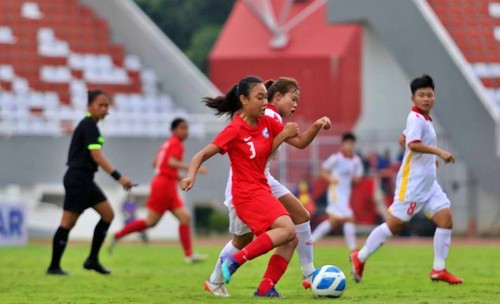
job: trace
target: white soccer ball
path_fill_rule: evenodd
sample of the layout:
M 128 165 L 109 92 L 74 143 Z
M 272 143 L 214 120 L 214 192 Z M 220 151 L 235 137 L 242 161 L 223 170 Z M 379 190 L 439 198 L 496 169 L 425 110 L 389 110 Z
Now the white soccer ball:
M 315 296 L 320 297 L 327 297 L 336 298 L 340 297 L 343 293 L 346 287 L 346 279 L 345 275 L 340 268 L 332 265 L 324 265 L 324 266 L 317 268 L 312 275 L 311 284 L 311 288 Z

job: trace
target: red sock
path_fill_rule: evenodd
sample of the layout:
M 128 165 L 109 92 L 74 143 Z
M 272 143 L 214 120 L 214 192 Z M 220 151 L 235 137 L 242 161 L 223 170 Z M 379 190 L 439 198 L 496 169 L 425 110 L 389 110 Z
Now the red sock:
M 129 223 L 114 235 L 116 239 L 119 239 L 131 233 L 145 230 L 147 228 L 147 224 L 145 220 L 141 219 L 137 219 Z
M 268 252 L 275 247 L 274 246 L 271 239 L 267 233 L 263 233 L 246 246 L 241 250 L 232 256 L 235 261 L 240 265 L 244 264 L 248 260 L 252 260 L 252 259 Z
M 280 279 L 286 270 L 289 262 L 284 258 L 278 254 L 274 254 L 270 259 L 266 271 L 260 284 L 258 288 L 258 294 L 263 295 L 273 287 Z
M 179 233 L 180 241 L 184 250 L 185 256 L 189 258 L 192 254 L 192 245 L 191 238 L 190 225 L 188 224 L 180 224 L 179 227 Z

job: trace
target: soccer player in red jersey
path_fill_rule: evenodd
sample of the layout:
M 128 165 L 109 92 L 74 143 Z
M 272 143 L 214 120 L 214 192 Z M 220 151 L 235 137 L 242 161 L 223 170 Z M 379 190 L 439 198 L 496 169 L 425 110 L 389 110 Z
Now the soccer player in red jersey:
M 270 161 L 269 159 L 265 169 L 265 174 L 274 197 L 278 198 L 290 214 L 296 230 L 298 241 L 297 250 L 304 279 L 302 283 L 304 288 L 310 288 L 310 278 L 315 269 L 313 261 L 313 247 L 311 239 L 310 215 L 301 202 L 283 185 L 270 174 Z M 205 283 L 205 289 L 216 296 L 228 297 L 229 294 L 224 284 L 221 269 L 221 264 L 225 257 L 235 253 L 252 241 L 254 235 L 249 227 L 238 218 L 234 211 L 231 192 L 231 177 L 227 184 L 224 204 L 228 207 L 230 220 L 229 231 L 234 237 L 223 247 L 210 278 Z M 269 80 L 265 82 L 268 93 L 268 104 L 265 114 L 282 124 L 283 117 L 290 117 L 295 111 L 300 99 L 300 88 L 298 83 L 295 79 L 287 77 L 281 77 L 276 80 Z M 323 128 L 327 129 L 330 125 L 330 120 L 326 117 L 321 117 L 310 128 L 296 137 L 285 140 L 293 146 L 301 149 L 306 148 Z
M 194 186 L 197 172 L 202 163 L 212 157 L 217 153 L 228 153 L 231 162 L 232 176 L 232 188 L 233 204 L 239 218 L 243 220 L 257 237 L 240 251 L 226 258 L 222 264 L 222 270 L 225 281 L 229 282 L 232 274 L 244 263 L 268 252 L 273 248 L 277 248 L 270 260 L 266 271 L 260 284 L 255 292 L 255 296 L 279 297 L 281 295 L 276 291 L 275 286 L 285 271 L 297 245 L 297 239 L 294 225 L 287 211 L 279 201 L 273 196 L 264 171 L 267 161 L 276 146 L 287 138 L 296 136 L 298 132 L 296 125 L 291 123 L 284 126 L 272 118 L 264 115 L 268 104 L 267 99 L 267 90 L 261 79 L 249 76 L 242 79 L 224 96 L 203 99 L 206 105 L 217 110 L 217 115 L 227 114 L 231 116 L 237 112 L 240 112 L 222 132 L 208 145 L 196 154 L 191 161 L 187 177 L 181 181 L 181 188 L 187 191 Z
M 120 230 L 114 234 L 109 248 L 111 252 L 119 239 L 131 233 L 142 231 L 156 225 L 160 220 L 166 211 L 170 211 L 180 221 L 179 230 L 180 240 L 184 250 L 185 260 L 188 263 L 200 261 L 206 259 L 205 255 L 193 253 L 190 228 L 191 215 L 177 191 L 177 183 L 180 179 L 178 169 L 187 170 L 189 165 L 183 162 L 184 150 L 183 142 L 188 136 L 189 130 L 187 121 L 181 118 L 177 118 L 172 121 L 171 126 L 172 136 L 163 144 L 156 157 L 153 163 L 156 171 L 156 175 L 151 184 L 151 192 L 146 204 L 148 210 L 146 219 L 138 219 L 129 223 Z M 200 173 L 207 173 L 207 169 L 201 166 Z

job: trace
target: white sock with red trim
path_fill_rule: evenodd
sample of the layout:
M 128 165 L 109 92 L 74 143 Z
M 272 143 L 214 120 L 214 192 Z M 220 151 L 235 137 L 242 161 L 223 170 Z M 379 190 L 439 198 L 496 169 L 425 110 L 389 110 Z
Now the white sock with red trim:
M 452 229 L 436 228 L 433 241 L 434 249 L 434 257 L 433 270 L 439 271 L 445 269 L 445 261 L 448 255 L 450 243 L 451 243 L 451 239 Z
M 365 262 L 371 254 L 372 254 L 382 246 L 386 241 L 386 240 L 392 236 L 392 234 L 389 228 L 385 222 L 375 228 L 370 234 L 367 239 L 365 244 L 359 252 L 357 257 L 363 262 Z

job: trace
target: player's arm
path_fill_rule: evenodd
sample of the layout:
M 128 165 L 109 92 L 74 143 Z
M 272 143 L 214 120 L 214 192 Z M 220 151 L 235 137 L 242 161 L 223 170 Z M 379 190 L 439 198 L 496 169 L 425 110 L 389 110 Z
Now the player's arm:
M 133 185 L 132 181 L 127 178 L 126 176 L 122 176 L 110 163 L 104 155 L 100 149 L 91 149 L 90 152 L 91 156 L 95 163 L 97 163 L 99 167 L 100 167 L 106 172 L 114 177 L 126 190 L 130 189 Z
M 292 138 L 285 139 L 287 143 L 297 148 L 302 149 L 306 148 L 314 139 L 322 128 L 326 130 L 330 128 L 331 124 L 329 117 L 324 116 L 316 121 L 311 127 L 304 132 Z
M 412 151 L 420 153 L 433 154 L 438 156 L 443 159 L 444 163 L 454 163 L 455 160 L 454 155 L 447 151 L 439 148 L 427 145 L 420 141 L 415 141 L 408 144 L 408 148 Z
M 326 180 L 331 184 L 336 184 L 338 183 L 338 179 L 334 176 L 331 174 L 330 174 L 329 170 L 325 169 L 321 169 L 320 172 L 320 176 Z
M 401 134 L 398 139 L 398 142 L 401 147 L 403 150 L 406 149 L 406 138 L 404 134 Z
M 180 185 L 183 190 L 188 191 L 194 186 L 196 178 L 197 173 L 198 173 L 201 166 L 204 162 L 212 157 L 221 151 L 221 148 L 213 144 L 209 144 L 195 155 L 191 160 L 190 164 L 188 168 L 188 173 L 187 177 L 181 180 Z
M 176 169 L 185 170 L 186 172 L 189 168 L 189 164 L 183 162 L 175 157 L 171 156 L 169 159 L 168 164 L 169 167 Z M 204 174 L 208 173 L 208 172 L 207 168 L 204 167 L 200 167 L 198 172 Z M 179 178 L 182 179 L 182 177 Z
M 274 153 L 275 150 L 286 140 L 291 137 L 297 136 L 298 135 L 300 131 L 297 124 L 295 123 L 291 123 L 291 122 L 286 124 L 282 131 L 273 139 L 272 152 L 270 153 Z

